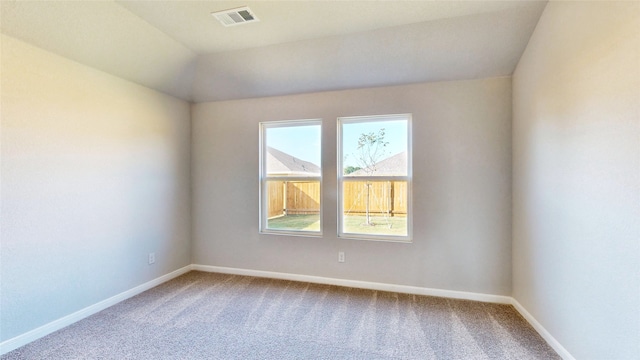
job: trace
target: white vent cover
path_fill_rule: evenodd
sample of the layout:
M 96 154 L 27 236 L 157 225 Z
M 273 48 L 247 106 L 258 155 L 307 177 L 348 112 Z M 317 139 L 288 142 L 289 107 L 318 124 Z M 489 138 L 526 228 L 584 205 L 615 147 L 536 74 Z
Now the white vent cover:
M 245 6 L 245 7 L 238 8 L 220 11 L 211 13 L 220 23 L 226 27 L 244 24 L 259 21 L 259 20 L 249 8 Z

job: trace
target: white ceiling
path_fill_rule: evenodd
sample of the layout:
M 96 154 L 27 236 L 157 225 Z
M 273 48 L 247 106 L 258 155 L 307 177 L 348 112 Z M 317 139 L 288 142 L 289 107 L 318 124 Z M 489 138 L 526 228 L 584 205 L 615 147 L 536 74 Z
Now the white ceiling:
M 161 1 L 120 0 L 116 2 L 199 54 L 206 54 L 278 44 L 372 30 L 402 25 L 522 7 L 528 4 L 522 1 L 328 1 Z M 210 14 L 215 11 L 236 8 L 247 4 L 261 21 L 256 23 L 228 28 L 219 25 Z
M 39 1 L 35 2 L 2 0 L 0 6 L 2 32 L 84 64 L 181 98 L 197 102 L 432 81 L 452 80 L 511 75 L 544 8 L 546 1 L 192 1 Z M 222 27 L 210 12 L 248 5 L 261 21 L 234 27 Z

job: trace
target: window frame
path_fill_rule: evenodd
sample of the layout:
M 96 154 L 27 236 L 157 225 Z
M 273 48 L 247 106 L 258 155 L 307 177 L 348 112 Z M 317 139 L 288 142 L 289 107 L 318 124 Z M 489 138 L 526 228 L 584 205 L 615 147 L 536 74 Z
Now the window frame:
M 404 114 L 375 115 L 365 116 L 358 116 L 338 117 L 337 122 L 337 205 L 338 210 L 337 217 L 337 234 L 338 238 L 359 240 L 412 243 L 413 239 L 413 229 L 412 186 L 413 179 L 412 164 L 413 153 L 412 142 L 412 113 Z M 406 176 L 366 176 L 350 177 L 344 175 L 343 155 L 343 124 L 368 123 L 379 121 L 392 121 L 395 120 L 405 120 L 407 124 L 407 172 Z M 407 236 L 389 235 L 383 235 L 356 233 L 344 232 L 344 182 L 366 181 L 406 181 L 407 185 Z
M 265 234 L 295 236 L 306 237 L 321 237 L 323 234 L 323 186 L 322 175 L 323 171 L 322 162 L 322 143 L 320 149 L 320 164 L 316 164 L 320 169 L 320 176 L 267 176 L 267 169 L 266 158 L 267 150 L 267 137 L 266 133 L 268 129 L 273 128 L 311 126 L 315 125 L 319 126 L 320 134 L 320 141 L 322 142 L 322 119 L 303 119 L 301 120 L 288 120 L 266 121 L 259 123 L 259 234 Z M 303 182 L 314 181 L 319 181 L 319 197 L 320 201 L 319 208 L 319 231 L 276 229 L 268 229 L 268 191 L 267 187 L 269 181 L 299 181 Z

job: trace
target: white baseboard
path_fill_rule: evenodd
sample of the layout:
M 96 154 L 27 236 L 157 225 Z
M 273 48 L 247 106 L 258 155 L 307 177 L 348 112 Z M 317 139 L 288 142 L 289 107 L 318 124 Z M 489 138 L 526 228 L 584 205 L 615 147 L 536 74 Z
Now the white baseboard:
M 515 308 L 529 323 L 543 338 L 564 360 L 576 360 L 553 336 L 531 315 L 515 298 L 512 298 L 512 304 Z
M 20 347 L 54 332 L 83 319 L 127 299 L 190 271 L 193 267 L 189 265 L 145 283 L 80 310 L 49 323 L 23 334 L 0 343 L 0 356 Z
M 508 296 L 493 295 L 487 294 L 448 290 L 382 283 L 352 280 L 331 278 L 296 274 L 234 268 L 193 264 L 192 269 L 198 271 L 211 272 L 268 278 L 324 284 L 383 291 L 432 296 L 487 302 L 495 303 L 508 304 L 512 304 L 512 298 Z
M 496 295 L 410 286 L 333 278 L 256 270 L 192 264 L 150 281 L 83 309 L 23 334 L 0 343 L 0 356 L 63 328 L 125 300 L 188 272 L 192 270 L 268 278 L 341 286 L 374 290 L 460 299 L 505 304 L 511 304 L 564 360 L 576 360 L 517 300 L 509 296 Z

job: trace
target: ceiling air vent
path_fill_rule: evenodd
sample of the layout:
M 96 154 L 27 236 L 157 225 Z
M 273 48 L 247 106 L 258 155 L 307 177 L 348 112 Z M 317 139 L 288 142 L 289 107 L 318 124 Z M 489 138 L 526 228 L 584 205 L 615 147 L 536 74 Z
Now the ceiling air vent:
M 226 27 L 244 24 L 259 21 L 259 20 L 254 14 L 248 7 L 242 7 L 233 9 L 215 12 L 211 14 L 223 25 Z

